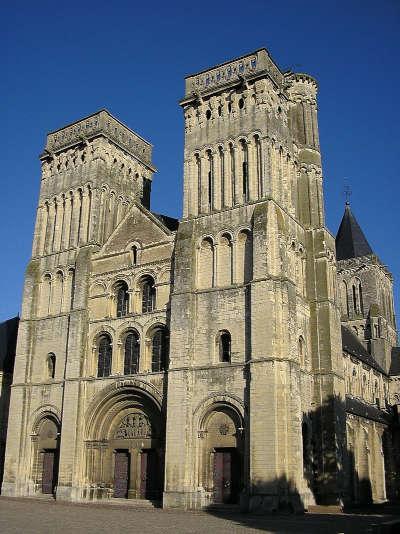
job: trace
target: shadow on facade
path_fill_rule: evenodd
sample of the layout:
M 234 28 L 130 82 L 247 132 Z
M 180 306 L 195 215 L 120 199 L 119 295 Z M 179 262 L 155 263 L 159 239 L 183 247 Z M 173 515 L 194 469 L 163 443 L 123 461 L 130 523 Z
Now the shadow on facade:
M 249 477 L 250 465 L 248 430 L 251 423 L 249 419 L 250 382 L 251 378 L 249 369 L 247 369 L 246 410 L 245 454 L 240 505 L 235 507 L 211 505 L 207 510 L 210 514 L 223 517 L 229 516 L 244 525 L 263 529 L 262 523 L 251 516 L 275 514 L 279 515 L 292 514 L 301 514 L 314 505 L 335 506 L 335 512 L 343 510 L 349 513 L 368 515 L 393 513 L 389 503 L 398 503 L 398 496 L 396 492 L 396 460 L 393 427 L 397 423 L 393 416 L 391 425 L 385 429 L 382 438 L 382 449 L 384 453 L 384 465 L 381 450 L 375 452 L 386 477 L 380 482 L 371 479 L 370 473 L 377 473 L 377 466 L 372 464 L 371 454 L 368 450 L 368 445 L 363 443 L 364 435 L 357 435 L 353 443 L 348 443 L 346 432 L 346 404 L 339 397 L 331 396 L 319 407 L 302 415 L 301 435 L 303 454 L 303 481 L 300 487 L 284 476 L 271 480 L 252 482 Z M 387 503 L 372 505 L 373 501 L 376 497 L 378 482 L 385 486 L 383 490 Z M 275 532 L 269 522 L 264 529 Z M 321 515 L 308 512 L 306 516 L 322 517 Z M 342 520 L 335 514 L 336 525 Z M 294 527 L 284 532 L 299 531 Z M 355 456 L 354 446 L 359 448 Z M 365 454 L 360 448 L 365 445 Z M 306 532 L 315 532 L 311 528 Z M 400 508 L 397 504 L 397 514 Z M 250 512 L 247 516 L 242 513 Z

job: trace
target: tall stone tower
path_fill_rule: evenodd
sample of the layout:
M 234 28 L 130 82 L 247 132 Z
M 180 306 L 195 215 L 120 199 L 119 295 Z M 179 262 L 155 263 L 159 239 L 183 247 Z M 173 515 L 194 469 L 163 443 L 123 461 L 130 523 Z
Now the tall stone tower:
M 171 301 L 171 338 L 168 395 L 166 470 L 164 501 L 165 506 L 203 506 L 213 500 L 212 492 L 221 492 L 229 500 L 234 494 L 252 509 L 272 510 L 285 505 L 295 508 L 310 500 L 310 484 L 307 474 L 313 470 L 314 492 L 321 500 L 336 501 L 341 490 L 337 474 L 341 453 L 337 444 L 343 442 L 343 376 L 341 364 L 340 316 L 335 299 L 335 240 L 325 227 L 321 164 L 318 135 L 315 80 L 306 74 L 282 73 L 265 49 L 261 50 L 186 78 L 185 96 L 181 102 L 185 118 L 184 183 L 184 216 L 177 233 L 174 266 L 174 285 Z M 310 447 L 314 451 L 312 464 L 308 461 Z
M 44 152 L 40 157 L 42 164 L 42 175 L 32 254 L 26 273 L 10 410 L 13 423 L 9 429 L 5 471 L 2 492 L 9 495 L 34 494 L 37 489 L 32 486 L 31 463 L 44 461 L 42 456 L 35 456 L 31 451 L 37 449 L 35 429 L 39 424 L 39 416 L 32 422 L 32 408 L 39 405 L 42 418 L 44 405 L 48 413 L 48 440 L 38 445 L 41 450 L 60 449 L 57 497 L 70 498 L 73 468 L 77 452 L 77 443 L 79 399 L 85 387 L 79 379 L 83 373 L 88 322 L 88 286 L 92 253 L 97 251 L 112 233 L 134 200 L 138 200 L 148 207 L 151 180 L 154 169 L 151 163 L 151 145 L 103 110 L 48 135 Z
M 382 368 L 388 373 L 390 369 L 392 354 L 392 349 L 396 344 L 396 329 L 393 299 L 393 279 L 391 274 L 373 251 L 352 212 L 349 203 L 346 203 L 345 210 L 336 239 L 336 246 L 338 265 L 338 277 L 342 323 L 353 331 Z

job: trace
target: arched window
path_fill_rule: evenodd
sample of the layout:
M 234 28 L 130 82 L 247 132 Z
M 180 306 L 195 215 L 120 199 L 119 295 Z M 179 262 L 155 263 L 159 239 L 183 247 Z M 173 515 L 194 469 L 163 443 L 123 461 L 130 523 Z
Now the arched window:
M 229 332 L 227 331 L 221 331 L 219 334 L 219 359 L 221 362 L 225 362 L 230 363 L 231 361 L 231 336 Z
M 129 307 L 129 298 L 128 287 L 125 282 L 119 282 L 116 287 L 116 311 L 117 317 L 122 317 L 127 315 Z
M 142 313 L 152 312 L 155 308 L 156 300 L 156 292 L 155 288 L 154 281 L 151 276 L 146 276 L 142 281 L 141 285 L 142 291 Z
M 244 202 L 248 201 L 249 195 L 248 171 L 248 155 L 247 146 L 246 142 L 243 140 L 241 141 L 242 161 L 242 190 L 243 200 Z
M 217 247 L 218 258 L 217 267 L 218 265 L 217 280 L 217 284 L 220 286 L 227 286 L 232 284 L 232 268 L 233 248 L 232 237 L 228 234 L 224 234 L 220 237 L 218 249 Z
M 152 372 L 158 372 L 166 370 L 167 366 L 168 352 L 168 343 L 169 341 L 166 329 L 164 328 L 157 328 L 154 333 L 152 339 Z
M 213 201 L 213 191 L 214 183 L 213 185 L 214 177 L 214 166 L 213 157 L 211 151 L 212 150 L 207 150 L 208 168 L 208 195 L 207 199 L 208 205 L 208 209 L 210 210 L 212 209 Z
M 209 288 L 214 286 L 214 244 L 211 238 L 207 237 L 202 240 L 201 245 L 199 250 L 198 261 L 198 285 L 201 289 L 205 288 Z
M 54 353 L 50 353 L 47 355 L 46 364 L 47 378 L 54 379 L 55 375 L 55 370 L 56 358 Z
M 298 342 L 298 351 L 300 363 L 300 365 L 304 366 L 306 362 L 305 345 L 304 337 L 300 336 Z
M 125 375 L 136 374 L 139 370 L 140 341 L 137 332 L 130 332 L 127 336 L 125 342 L 124 372 Z
M 138 249 L 137 245 L 133 245 L 131 249 L 132 259 L 132 265 L 137 265 L 138 261 Z
M 112 345 L 110 337 L 106 333 L 99 337 L 98 346 L 98 377 L 106 377 L 111 374 L 112 354 Z
M 359 300 L 360 310 L 361 314 L 364 314 L 363 296 L 363 295 L 361 282 L 359 282 L 358 290 L 359 292 Z

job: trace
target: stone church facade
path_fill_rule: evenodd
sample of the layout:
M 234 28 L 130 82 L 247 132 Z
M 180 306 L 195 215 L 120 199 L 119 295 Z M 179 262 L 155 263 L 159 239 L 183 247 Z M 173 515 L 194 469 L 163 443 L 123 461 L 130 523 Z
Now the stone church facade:
M 314 503 L 381 501 L 397 497 L 397 405 L 400 401 L 399 366 L 391 274 L 371 250 L 348 205 L 336 240 L 325 226 L 321 161 L 317 121 L 317 82 L 309 75 L 281 71 L 264 48 L 251 54 L 185 78 L 185 95 L 181 102 L 185 120 L 183 217 L 180 221 L 151 212 L 152 146 L 104 110 L 49 134 L 41 159 L 42 178 L 31 260 L 27 268 L 12 387 L 2 494 L 12 496 L 54 495 L 58 499 L 79 501 L 118 498 L 158 500 L 166 507 L 200 508 L 215 504 L 240 503 L 242 509 L 271 511 L 283 507 L 299 510 Z

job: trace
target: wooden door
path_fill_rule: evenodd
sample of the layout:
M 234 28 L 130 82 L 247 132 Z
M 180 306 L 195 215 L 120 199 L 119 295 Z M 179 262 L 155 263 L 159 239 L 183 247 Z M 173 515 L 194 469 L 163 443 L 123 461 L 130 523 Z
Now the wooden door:
M 51 494 L 54 492 L 55 482 L 55 478 L 56 464 L 55 457 L 56 451 L 45 451 L 43 454 L 43 460 L 42 483 L 42 494 Z
M 127 498 L 128 494 L 129 484 L 129 472 L 130 456 L 128 451 L 117 451 L 115 454 L 114 482 L 114 498 Z
M 214 503 L 228 503 L 235 502 L 237 497 L 238 476 L 239 468 L 235 453 L 235 451 L 229 450 L 222 450 L 214 452 L 214 470 L 213 474 L 214 488 Z
M 152 499 L 159 499 L 159 465 L 157 452 L 151 449 L 142 451 L 141 456 L 141 471 L 140 492 L 141 498 Z

